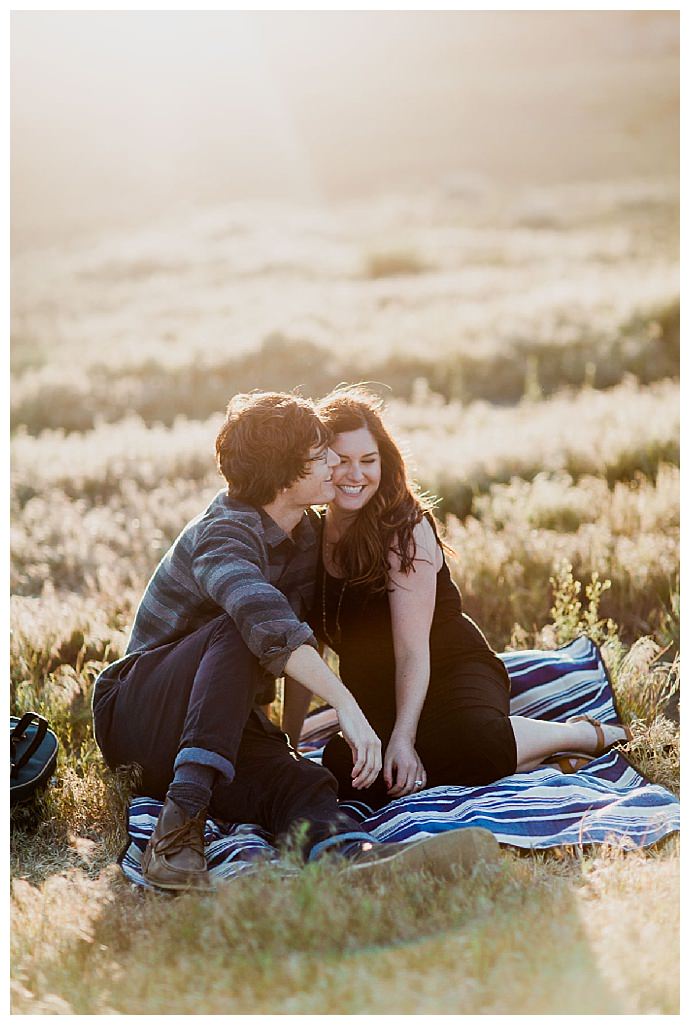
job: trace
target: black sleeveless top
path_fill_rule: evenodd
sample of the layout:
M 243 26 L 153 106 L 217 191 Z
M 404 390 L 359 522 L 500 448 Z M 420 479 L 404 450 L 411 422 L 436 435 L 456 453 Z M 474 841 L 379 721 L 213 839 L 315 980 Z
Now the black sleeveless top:
M 326 572 L 321 553 L 318 563 L 314 605 L 308 621 L 317 637 L 338 653 L 340 678 L 354 696 L 374 728 L 391 728 L 395 720 L 395 662 L 390 608 L 388 592 L 372 595 L 367 588 L 334 577 Z M 435 607 L 430 632 L 431 675 L 427 700 L 442 701 L 449 697 L 471 664 L 482 663 L 482 672 L 495 671 L 510 686 L 505 667 L 474 622 L 463 612 L 461 594 L 452 579 L 445 557 L 437 575 Z

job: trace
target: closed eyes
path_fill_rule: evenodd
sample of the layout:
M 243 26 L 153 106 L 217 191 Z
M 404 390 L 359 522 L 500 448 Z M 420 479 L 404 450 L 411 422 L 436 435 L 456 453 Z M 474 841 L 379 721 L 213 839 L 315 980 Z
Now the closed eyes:
M 364 457 L 358 461 L 366 465 L 370 465 L 376 462 L 377 458 L 378 458 L 377 455 L 375 455 Z M 345 456 L 340 456 L 341 463 L 347 463 L 351 462 L 350 458 Z

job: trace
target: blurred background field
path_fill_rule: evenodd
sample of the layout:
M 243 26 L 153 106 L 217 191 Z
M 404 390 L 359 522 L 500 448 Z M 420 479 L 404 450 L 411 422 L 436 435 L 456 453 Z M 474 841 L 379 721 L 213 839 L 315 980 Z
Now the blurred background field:
M 118 850 L 126 785 L 104 772 L 91 732 L 89 703 L 93 679 L 103 664 L 121 654 L 142 588 L 166 547 L 221 486 L 212 459 L 214 436 L 231 393 L 252 388 L 293 389 L 316 398 L 341 381 L 373 380 L 419 484 L 437 496 L 465 606 L 497 648 L 558 645 L 585 628 L 603 644 L 622 712 L 640 720 L 635 764 L 678 791 L 679 519 L 678 17 L 674 12 L 496 13 L 489 15 L 310 15 L 44 14 L 13 15 L 13 217 L 11 389 L 11 710 L 42 709 L 58 727 L 62 746 L 59 780 L 44 799 L 40 828 L 13 831 L 12 873 L 40 888 L 17 891 L 16 1008 L 21 1013 L 166 1013 L 165 995 L 142 979 L 115 992 L 102 972 L 84 988 L 98 943 L 109 969 L 133 960 L 152 914 L 172 944 L 175 925 L 109 879 L 87 887 Z M 428 920 L 391 926 L 391 936 L 424 944 L 435 929 L 476 938 L 490 901 L 514 928 L 525 867 L 514 862 L 503 882 L 449 919 L 430 891 Z M 570 866 L 565 874 L 606 917 L 625 888 L 635 891 L 639 873 L 677 869 L 677 847 L 647 864 Z M 674 1013 L 675 966 L 654 964 L 658 985 L 596 990 L 593 1012 Z M 567 966 L 554 964 L 540 1004 L 514 985 L 496 1013 L 552 1012 Z M 317 934 L 296 955 L 291 1010 L 314 1014 L 308 983 L 322 938 Z M 34 901 L 64 935 L 44 965 L 35 960 Z M 105 924 L 72 937 L 68 903 L 85 909 L 90 891 Z M 479 981 L 452 1007 L 460 1014 L 479 1008 L 491 976 L 479 962 L 469 967 Z M 537 866 L 532 882 L 544 912 L 562 869 L 550 862 Z M 420 991 L 400 995 L 399 1012 L 444 1011 L 448 1005 Z M 265 1005 L 263 976 L 245 984 L 242 1008 Z M 589 932 L 595 964 L 609 977 L 606 943 Z M 266 972 L 285 959 L 280 942 L 267 936 Z M 339 996 L 345 1014 L 377 1007 L 372 991 L 362 1005 Z M 640 928 L 661 928 L 651 908 Z M 372 977 L 392 977 L 382 958 Z M 222 990 L 201 1011 L 223 1007 Z M 275 921 L 292 921 L 289 900 Z M 673 883 L 663 915 L 673 918 Z
M 290 208 L 221 208 L 175 226 L 71 247 L 68 253 L 22 255 L 15 260 L 12 412 L 13 592 L 24 611 L 46 596 L 67 591 L 123 629 L 162 550 L 221 484 L 212 461 L 213 440 L 229 395 L 250 388 L 296 388 L 316 398 L 341 381 L 368 379 L 389 402 L 389 418 L 423 487 L 436 495 L 458 557 L 456 573 L 468 606 L 498 649 L 506 645 L 516 622 L 531 632 L 544 625 L 550 604 L 549 577 L 558 558 L 568 557 L 581 577 L 597 570 L 614 584 L 603 600 L 603 612 L 618 621 L 627 640 L 652 632 L 665 644 L 676 639 L 675 607 L 678 569 L 679 333 L 676 204 L 673 192 L 623 185 L 602 190 L 566 187 L 541 189 L 542 221 L 526 225 L 524 196 L 492 218 L 499 200 L 454 197 L 440 191 L 419 199 L 358 201 L 357 215 Z

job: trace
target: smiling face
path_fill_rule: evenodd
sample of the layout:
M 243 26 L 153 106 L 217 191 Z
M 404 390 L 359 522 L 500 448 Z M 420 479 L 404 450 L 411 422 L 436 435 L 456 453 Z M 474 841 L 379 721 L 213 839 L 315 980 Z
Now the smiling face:
M 338 462 L 338 457 L 328 445 L 320 445 L 311 449 L 306 465 L 307 473 L 292 484 L 289 490 L 290 498 L 296 505 L 310 506 L 327 504 L 332 501 L 335 495 L 335 489 L 333 479 L 333 470 Z
M 333 469 L 333 483 L 335 487 L 335 496 L 332 503 L 339 511 L 355 513 L 365 506 L 377 491 L 381 481 L 381 460 L 378 445 L 371 432 L 365 426 L 355 430 L 337 434 L 332 444 L 332 448 L 341 460 Z

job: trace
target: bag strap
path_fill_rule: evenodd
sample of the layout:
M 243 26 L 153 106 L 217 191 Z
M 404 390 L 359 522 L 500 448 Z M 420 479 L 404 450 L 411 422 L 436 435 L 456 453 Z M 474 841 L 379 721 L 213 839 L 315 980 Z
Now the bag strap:
M 48 731 L 48 723 L 45 718 L 33 712 L 27 712 L 19 720 L 10 734 L 11 752 L 11 765 L 10 774 L 15 775 L 18 771 L 29 759 L 41 744 Z M 27 728 L 34 723 L 38 725 L 34 736 L 19 758 L 15 762 L 14 757 L 18 742 L 25 737 Z

